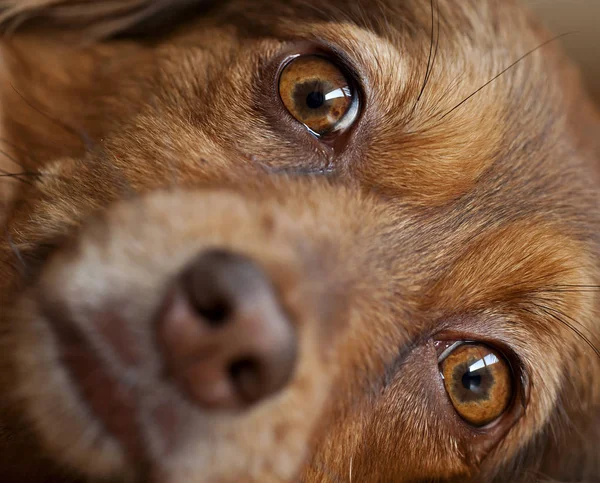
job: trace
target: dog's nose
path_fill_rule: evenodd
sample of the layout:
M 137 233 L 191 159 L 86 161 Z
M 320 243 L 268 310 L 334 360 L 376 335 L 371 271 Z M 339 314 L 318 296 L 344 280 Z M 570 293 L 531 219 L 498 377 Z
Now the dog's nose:
M 163 350 L 169 374 L 195 403 L 206 409 L 243 409 L 281 390 L 291 378 L 296 361 L 297 341 L 295 329 L 280 303 L 275 289 L 263 271 L 252 261 L 239 255 L 223 251 L 211 251 L 202 254 L 192 261 L 176 279 L 172 290 L 158 321 L 158 337 Z

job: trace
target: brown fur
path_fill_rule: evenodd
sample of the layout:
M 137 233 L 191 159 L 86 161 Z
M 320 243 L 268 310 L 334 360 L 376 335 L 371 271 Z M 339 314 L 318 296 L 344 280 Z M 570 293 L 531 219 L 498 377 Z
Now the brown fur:
M 600 345 L 600 121 L 575 72 L 554 42 L 531 54 L 460 106 L 460 102 L 517 59 L 551 37 L 513 0 L 414 0 L 202 2 L 43 0 L 0 0 L 0 23 L 4 30 L 0 66 L 3 173 L 23 173 L 15 179 L 2 179 L 6 224 L 0 244 L 0 480 L 24 482 L 122 480 L 236 482 L 243 481 L 378 482 L 401 481 L 597 481 L 600 477 L 600 359 L 589 344 Z M 301 352 L 295 376 L 284 391 L 242 415 L 207 414 L 182 401 L 152 369 L 160 364 L 147 323 L 156 309 L 166 281 L 202 248 L 215 246 L 231 249 L 257 261 L 273 281 L 298 328 Z M 94 332 L 92 320 L 109 309 L 118 312 L 125 337 L 134 337 L 144 367 L 112 366 L 119 388 L 128 386 L 121 375 L 133 369 L 138 382 L 127 392 L 130 445 L 122 444 L 89 411 L 64 365 L 48 313 L 71 319 L 85 335 Z M 308 51 L 314 44 L 338 53 L 350 64 L 364 93 L 358 125 L 330 146 L 316 140 L 282 110 L 274 84 L 276 68 L 286 55 Z M 460 419 L 447 399 L 432 341 L 440 336 L 485 342 L 513 354 L 520 387 L 514 407 L 493 427 L 476 430 Z M 433 24 L 435 59 L 425 85 Z

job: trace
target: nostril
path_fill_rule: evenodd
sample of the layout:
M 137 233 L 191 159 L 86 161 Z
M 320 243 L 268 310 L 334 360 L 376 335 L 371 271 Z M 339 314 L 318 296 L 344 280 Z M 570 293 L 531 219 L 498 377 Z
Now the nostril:
M 213 327 L 217 327 L 227 322 L 232 312 L 232 308 L 226 300 L 215 299 L 214 300 L 206 301 L 202 304 L 197 302 L 194 304 L 194 308 L 198 315 L 209 325 Z
M 256 359 L 250 358 L 243 358 L 230 365 L 229 374 L 232 384 L 236 389 L 241 399 L 246 403 L 250 404 L 260 399 L 264 389 L 261 374 L 261 365 Z
M 221 326 L 231 320 L 235 308 L 236 298 L 236 280 L 240 276 L 234 272 L 239 271 L 237 267 L 238 262 L 232 254 L 219 250 L 213 250 L 203 254 L 188 267 L 181 276 L 182 286 L 191 304 L 202 322 L 213 327 Z
M 243 256 L 223 251 L 209 251 L 203 253 L 191 262 L 176 279 L 158 321 L 158 335 L 169 374 L 194 401 L 205 409 L 240 409 L 245 408 L 283 389 L 290 379 L 296 363 L 297 341 L 295 327 L 281 306 L 278 295 L 270 280 L 257 264 Z

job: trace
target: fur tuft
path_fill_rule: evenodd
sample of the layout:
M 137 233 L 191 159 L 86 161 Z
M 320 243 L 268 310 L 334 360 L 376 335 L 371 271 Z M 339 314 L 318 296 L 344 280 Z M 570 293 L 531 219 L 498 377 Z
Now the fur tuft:
M 87 37 L 99 39 L 123 35 L 140 35 L 149 34 L 168 27 L 181 20 L 182 15 L 210 4 L 211 0 L 0 0 L 0 34 L 7 35 L 40 22 L 45 26 L 84 32 Z

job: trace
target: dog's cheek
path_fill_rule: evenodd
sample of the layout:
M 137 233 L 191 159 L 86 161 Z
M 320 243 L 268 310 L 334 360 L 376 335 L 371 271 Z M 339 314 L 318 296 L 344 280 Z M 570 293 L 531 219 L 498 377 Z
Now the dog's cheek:
M 459 421 L 448 406 L 431 344 L 414 349 L 406 358 L 397 372 L 384 387 L 380 387 L 372 394 L 359 396 L 355 394 L 356 401 L 340 424 L 339 418 L 322 441 L 305 471 L 306 481 L 319 481 L 332 476 L 341 480 L 373 482 L 378 481 L 395 481 L 402 482 L 434 480 L 469 476 L 473 469 L 468 462 Z
M 598 295 L 586 288 L 594 285 L 597 276 L 592 257 L 584 245 L 572 238 L 567 227 L 556 226 L 543 220 L 512 223 L 499 230 L 475 240 L 466 253 L 434 287 L 430 299 L 434 305 L 427 308 L 439 314 L 479 313 L 483 318 L 477 329 L 487 338 L 501 342 L 511 348 L 519 357 L 529 378 L 529 394 L 524 415 L 485 461 L 482 469 L 490 474 L 505 466 L 512 458 L 542 435 L 555 430 L 556 418 L 566 407 L 563 402 L 565 391 L 571 394 L 567 400 L 574 398 L 587 404 L 597 404 L 598 392 L 591 380 L 598 369 L 598 358 L 585 339 L 594 333 L 594 326 L 598 311 Z M 458 323 L 451 328 L 468 333 L 470 325 Z M 501 313 L 497 323 L 492 312 Z M 540 464 L 535 461 L 526 464 Z
M 327 402 L 330 382 L 336 369 L 331 359 L 336 350 L 334 340 L 342 335 L 347 322 L 343 306 L 335 303 L 338 298 L 351 298 L 351 280 L 369 272 L 363 265 L 362 244 L 352 240 L 374 223 L 378 214 L 367 206 L 354 206 L 360 197 L 342 190 L 330 194 L 331 187 L 306 182 L 302 188 L 280 186 L 280 193 L 270 198 L 262 191 L 259 203 L 255 193 L 249 201 L 229 191 L 163 192 L 132 202 L 113 205 L 102 217 L 88 221 L 74 242 L 52 257 L 44 268 L 32 298 L 64 304 L 83 331 L 94 332 L 95 315 L 101 314 L 106 307 L 130 307 L 121 315 L 141 334 L 138 343 L 150 346 L 143 323 L 154 311 L 164 283 L 203 247 L 225 246 L 264 262 L 264 266 L 284 295 L 285 304 L 303 324 L 300 364 L 295 382 L 285 394 L 237 422 L 217 417 L 207 420 L 190 418 L 180 451 L 162 458 L 160 472 L 164 481 L 177 481 L 185 475 L 206 472 L 209 460 L 212 475 L 222 481 L 239 481 L 249 468 L 256 482 L 273 475 L 283 480 L 291 477 L 306 452 L 306 442 L 316 415 Z M 60 363 L 58 350 L 47 322 L 35 312 L 36 303 L 29 298 L 21 306 L 15 354 L 19 369 L 18 393 L 25 402 L 30 422 L 44 438 L 46 448 L 58 460 L 88 473 L 103 476 L 129 473 L 115 440 L 107 438 L 74 393 L 74 385 Z M 34 219 L 50 216 L 56 223 L 72 211 L 66 197 L 51 206 L 41 205 Z M 352 273 L 346 277 L 340 259 L 353 259 Z M 207 432 L 214 435 L 210 442 L 201 439 Z M 58 442 L 51 436 L 59 432 L 65 436 Z M 264 434 L 264 439 L 254 440 L 255 434 Z M 89 208 L 84 204 L 78 205 L 84 212 Z M 147 428 L 150 441 L 152 427 Z

